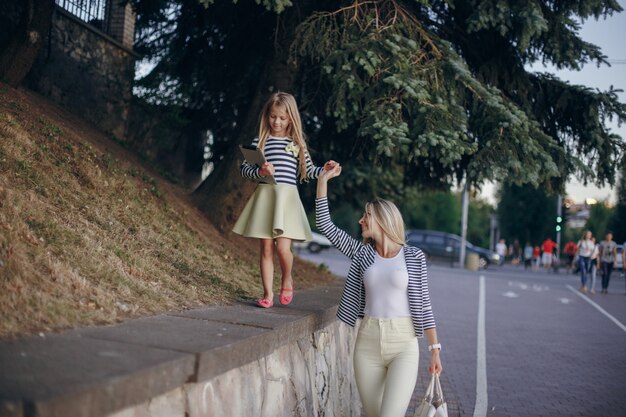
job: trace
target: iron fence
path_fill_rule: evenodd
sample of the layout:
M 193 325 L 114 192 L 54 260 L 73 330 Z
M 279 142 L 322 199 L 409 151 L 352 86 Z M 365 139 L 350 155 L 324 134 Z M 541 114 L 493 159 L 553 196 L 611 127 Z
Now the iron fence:
M 55 0 L 57 5 L 78 18 L 83 21 L 107 33 L 107 6 L 108 0 Z

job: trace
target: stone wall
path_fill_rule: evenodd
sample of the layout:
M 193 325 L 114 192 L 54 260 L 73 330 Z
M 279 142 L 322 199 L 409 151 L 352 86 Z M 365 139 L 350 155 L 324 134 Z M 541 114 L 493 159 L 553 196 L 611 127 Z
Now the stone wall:
M 0 343 L 0 416 L 15 417 L 248 417 L 361 417 L 361 407 L 352 369 L 352 354 L 356 331 L 337 320 L 336 314 L 343 287 L 338 283 L 327 287 L 297 291 L 297 296 L 288 307 L 277 305 L 270 309 L 258 308 L 253 301 L 244 300 L 229 306 L 205 307 L 134 319 L 112 326 L 80 328 L 61 333 L 30 337 L 20 340 Z
M 132 96 L 132 84 L 134 76 L 134 66 L 136 55 L 129 49 L 114 39 L 81 21 L 57 6 L 53 15 L 53 20 L 48 42 L 41 52 L 27 80 L 29 87 L 50 98 L 67 109 L 92 122 L 101 129 L 121 139 L 125 134 L 130 103 Z
M 206 381 L 190 383 L 136 406 L 114 413 L 110 417 L 231 417 L 254 416 L 277 417 L 310 417 L 361 417 L 361 407 L 353 376 L 351 354 L 355 332 L 350 328 L 336 321 L 329 326 L 295 342 L 281 347 L 268 356 L 222 374 Z

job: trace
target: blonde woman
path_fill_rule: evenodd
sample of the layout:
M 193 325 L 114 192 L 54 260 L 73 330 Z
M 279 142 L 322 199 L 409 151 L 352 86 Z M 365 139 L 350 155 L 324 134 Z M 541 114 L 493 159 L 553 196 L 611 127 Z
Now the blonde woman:
M 588 229 L 583 235 L 577 244 L 577 250 L 578 260 L 581 276 L 581 284 L 580 291 L 586 294 L 587 290 L 587 281 L 589 277 L 590 264 L 593 251 L 595 247 L 595 243 L 592 239 L 592 232 Z
M 260 113 L 259 136 L 253 140 L 252 145 L 263 151 L 267 162 L 260 166 L 250 164 L 245 160 L 240 167 L 242 177 L 258 181 L 272 174 L 278 184 L 259 183 L 254 193 L 247 203 L 233 229 L 234 232 L 244 236 L 261 239 L 261 255 L 260 266 L 264 296 L 257 300 L 257 305 L 264 308 L 269 308 L 273 306 L 274 249 L 277 253 L 282 273 L 279 301 L 284 305 L 290 304 L 293 298 L 293 289 L 291 240 L 307 241 L 312 239 L 310 227 L 298 193 L 297 183 L 317 177 L 324 170 L 332 166 L 332 161 L 328 161 L 324 167 L 316 167 L 312 162 L 307 149 L 300 116 L 295 98 L 289 94 L 281 92 L 271 95 Z
M 341 165 L 335 164 L 331 169 L 321 173 L 318 179 L 316 206 L 316 224 L 318 229 L 343 253 L 352 260 L 337 315 L 340 320 L 354 328 L 357 320 L 361 318 L 353 358 L 356 382 L 366 416 L 400 417 L 405 415 L 417 380 L 419 356 L 418 339 L 426 335 L 431 353 L 429 373 L 440 373 L 442 369 L 440 355 L 441 345 L 438 341 L 434 318 L 429 297 L 425 256 L 419 249 L 405 244 L 404 224 L 400 212 L 393 203 L 383 200 L 376 200 L 366 204 L 364 214 L 360 220 L 363 242 L 356 240 L 332 223 L 327 200 L 327 184 L 330 179 L 341 174 Z

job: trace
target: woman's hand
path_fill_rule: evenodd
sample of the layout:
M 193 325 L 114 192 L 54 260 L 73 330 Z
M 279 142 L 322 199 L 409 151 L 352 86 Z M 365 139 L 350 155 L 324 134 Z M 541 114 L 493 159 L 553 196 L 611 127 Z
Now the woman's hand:
M 259 175 L 262 177 L 273 175 L 275 171 L 273 166 L 270 162 L 266 162 L 261 165 L 261 166 L 259 170 Z
M 318 198 L 322 198 L 327 196 L 327 183 L 329 179 L 339 176 L 341 173 L 341 165 L 333 161 L 329 161 L 328 163 L 332 162 L 335 164 L 328 170 L 326 170 L 326 163 L 325 165 L 325 169 L 320 173 L 318 177 L 316 197 Z
M 321 172 L 318 178 L 318 182 L 320 180 L 327 181 L 331 179 L 332 178 L 339 176 L 341 173 L 342 168 L 340 164 L 331 160 L 324 165 L 324 171 Z M 326 168 L 328 164 L 333 164 L 328 169 Z
M 429 368 L 428 369 L 429 373 L 433 374 L 434 373 L 439 374 L 441 373 L 443 369 L 441 363 L 440 357 L 440 353 L 439 349 L 433 349 Z

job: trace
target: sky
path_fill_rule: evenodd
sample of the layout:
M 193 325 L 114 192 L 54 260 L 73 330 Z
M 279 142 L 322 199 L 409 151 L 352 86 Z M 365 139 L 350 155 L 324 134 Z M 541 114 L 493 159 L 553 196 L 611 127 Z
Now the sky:
M 613 61 L 611 67 L 604 65 L 598 69 L 595 63 L 587 64 L 579 71 L 558 70 L 552 66 L 544 68 L 541 64 L 534 66 L 532 70 L 553 73 L 561 79 L 566 80 L 573 84 L 581 85 L 606 91 L 612 86 L 618 89 L 626 90 L 626 10 L 622 12 L 610 17 L 596 21 L 592 19 L 584 22 L 580 32 L 582 39 L 600 47 L 604 55 L 608 57 L 608 61 Z M 599 201 L 607 199 L 614 203 L 616 198 L 614 189 L 607 187 L 599 188 L 595 186 L 583 186 L 579 181 L 572 181 L 566 185 L 566 194 L 577 202 L 582 202 L 587 198 L 593 198 Z M 486 184 L 480 196 L 495 204 L 493 193 L 496 185 Z M 626 141 L 626 125 L 619 126 L 614 122 L 608 124 L 613 132 L 618 134 Z M 618 94 L 620 102 L 626 102 L 626 93 L 622 92 Z M 619 4 L 626 9 L 626 0 L 619 0 Z

